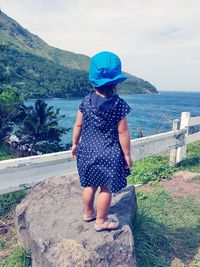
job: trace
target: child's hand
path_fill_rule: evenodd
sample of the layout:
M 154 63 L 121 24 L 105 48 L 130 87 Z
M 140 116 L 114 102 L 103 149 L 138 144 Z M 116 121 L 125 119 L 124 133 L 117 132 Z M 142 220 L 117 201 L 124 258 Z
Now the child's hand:
M 76 154 L 77 144 L 73 144 L 71 151 L 73 157 L 77 155 Z
M 125 161 L 126 161 L 126 165 L 125 168 L 127 169 L 133 166 L 133 161 L 130 155 L 124 155 Z

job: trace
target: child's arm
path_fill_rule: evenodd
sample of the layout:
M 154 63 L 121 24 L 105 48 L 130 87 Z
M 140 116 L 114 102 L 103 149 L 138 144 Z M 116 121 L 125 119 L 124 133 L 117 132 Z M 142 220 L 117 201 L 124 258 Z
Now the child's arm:
M 125 166 L 130 168 L 133 164 L 133 163 L 130 152 L 131 152 L 130 143 L 130 133 L 128 127 L 127 121 L 125 117 L 119 121 L 117 125 L 118 130 L 119 140 L 122 150 L 124 154 L 124 155 L 127 165 L 128 166 Z
M 74 125 L 73 132 L 73 136 L 72 140 L 73 144 L 72 146 L 72 150 L 71 152 L 73 157 L 76 156 L 76 148 L 79 142 L 81 136 L 82 124 L 83 116 L 82 112 L 81 112 L 78 110 L 76 121 Z

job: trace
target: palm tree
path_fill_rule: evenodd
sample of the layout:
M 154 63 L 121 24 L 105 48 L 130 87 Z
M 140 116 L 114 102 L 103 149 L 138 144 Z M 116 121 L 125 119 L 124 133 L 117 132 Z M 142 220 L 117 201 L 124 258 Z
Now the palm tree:
M 29 107 L 25 107 L 21 114 L 24 118 L 23 119 L 20 127 L 16 134 L 19 140 L 18 144 L 19 144 L 21 148 L 25 148 L 29 150 L 31 155 L 39 152 L 44 153 L 59 151 L 64 149 L 64 147 L 61 143 L 61 136 L 69 130 L 59 126 L 58 121 L 66 115 L 59 115 L 59 109 L 54 111 L 53 107 L 46 104 L 44 100 L 37 100 L 34 106 Z

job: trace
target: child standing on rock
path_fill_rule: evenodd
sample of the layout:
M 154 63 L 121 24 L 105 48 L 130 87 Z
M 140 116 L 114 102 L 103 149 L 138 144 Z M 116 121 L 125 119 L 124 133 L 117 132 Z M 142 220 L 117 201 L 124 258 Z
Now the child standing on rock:
M 73 131 L 73 138 L 72 155 L 77 157 L 77 166 L 81 184 L 84 188 L 82 197 L 84 210 L 83 220 L 88 222 L 96 219 L 94 226 L 96 231 L 109 230 L 114 230 L 119 227 L 119 223 L 107 217 L 111 202 L 112 194 L 118 192 L 127 185 L 126 177 L 130 174 L 130 168 L 133 164 L 130 152 L 130 134 L 125 116 L 132 110 L 128 104 L 117 94 L 116 87 L 118 83 L 123 82 L 127 77 L 121 71 L 121 62 L 118 56 L 113 53 L 104 51 L 97 54 L 91 59 L 90 65 L 89 78 L 95 90 L 87 95 L 80 104 L 76 120 Z M 98 187 L 100 187 L 100 192 L 97 199 L 96 209 L 94 209 L 94 198 Z

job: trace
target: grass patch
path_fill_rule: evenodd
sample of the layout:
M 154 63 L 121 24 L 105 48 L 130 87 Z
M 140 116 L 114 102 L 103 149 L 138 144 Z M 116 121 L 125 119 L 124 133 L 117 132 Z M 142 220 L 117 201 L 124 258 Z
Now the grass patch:
M 11 254 L 9 256 L 5 257 L 0 257 L 1 262 L 0 263 L 0 267 L 31 267 L 31 259 L 30 255 L 28 255 L 26 251 L 20 248 L 13 248 L 13 250 Z
M 169 166 L 169 155 L 163 155 L 165 156 L 158 155 L 154 156 L 135 162 L 134 165 L 131 170 L 131 175 L 127 178 L 129 183 L 138 184 L 138 183 L 145 184 L 151 181 L 156 181 L 162 178 L 165 179 L 170 179 L 172 174 L 176 171 L 181 170 L 186 170 L 200 172 L 200 141 L 197 141 L 197 142 L 187 145 L 187 158 L 175 166 Z
M 16 205 L 21 202 L 21 201 L 26 195 L 27 189 L 15 192 L 2 195 L 0 195 L 0 223 L 1 229 L 4 228 L 8 230 L 4 234 L 0 235 L 0 267 L 31 267 L 31 259 L 30 252 L 25 250 L 21 247 L 20 247 L 17 239 L 16 234 L 14 223 L 14 214 Z
M 0 146 L 0 160 L 4 160 L 9 159 L 11 158 L 11 154 L 9 148 L 5 146 Z
M 150 187 L 157 189 L 146 192 L 140 191 L 143 189 L 138 189 L 137 194 L 138 208 L 139 212 L 133 223 L 133 229 L 138 267 L 145 267 L 194 266 L 200 266 L 198 265 L 192 265 L 191 261 L 195 261 L 200 256 L 197 252 L 197 250 L 200 245 L 200 228 L 199 224 L 200 208 L 198 204 L 190 197 L 182 197 L 175 200 L 160 186 L 158 187 L 154 185 Z M 178 264 L 173 264 L 174 259 L 178 259 Z
M 199 141 L 192 143 L 188 145 L 187 146 L 187 158 L 179 163 L 177 166 L 177 167 L 181 167 L 190 171 L 199 172 L 200 172 L 200 141 Z
M 22 190 L 18 191 L 1 195 L 0 196 L 0 219 L 5 216 L 10 212 L 15 209 L 16 205 L 21 202 L 21 200 L 25 197 L 26 193 L 26 190 Z
M 161 178 L 168 179 L 170 179 L 172 173 L 174 173 L 177 169 L 176 167 L 170 166 L 169 165 L 169 158 L 166 156 L 153 156 L 136 162 L 131 170 L 131 174 L 128 178 L 128 182 L 131 183 L 136 184 L 140 183 L 144 184 L 149 182 L 150 181 L 155 181 Z

